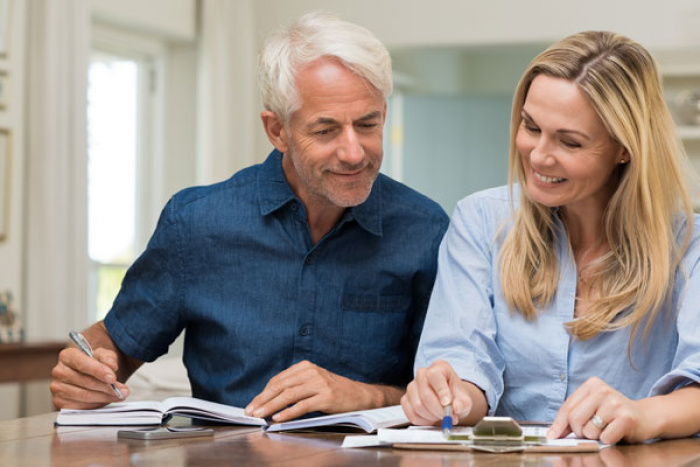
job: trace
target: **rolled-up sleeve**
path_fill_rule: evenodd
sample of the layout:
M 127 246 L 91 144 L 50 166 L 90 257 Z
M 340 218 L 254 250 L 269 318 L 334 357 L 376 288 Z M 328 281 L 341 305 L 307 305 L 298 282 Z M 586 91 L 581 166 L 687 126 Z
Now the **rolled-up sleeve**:
M 115 343 L 124 353 L 140 360 L 149 362 L 166 353 L 169 346 L 184 328 L 178 310 L 183 289 L 182 264 L 180 255 L 182 243 L 174 220 L 175 216 L 174 200 L 171 199 L 162 212 L 156 229 L 146 249 L 127 271 L 120 290 L 111 309 L 105 319 L 105 325 Z
M 656 381 L 650 391 L 650 396 L 666 394 L 693 383 L 700 383 L 700 235 L 700 224 L 697 220 L 700 216 L 696 216 L 694 240 L 690 245 L 685 254 L 681 269 L 677 278 L 677 285 L 674 291 L 673 301 L 676 305 L 677 314 L 675 323 L 678 335 L 678 343 L 671 370 Z

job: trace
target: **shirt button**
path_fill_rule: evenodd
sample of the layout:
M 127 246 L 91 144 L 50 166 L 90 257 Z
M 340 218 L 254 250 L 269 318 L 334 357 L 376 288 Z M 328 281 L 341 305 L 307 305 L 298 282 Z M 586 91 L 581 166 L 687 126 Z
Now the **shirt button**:
M 566 377 L 565 373 L 561 373 L 559 376 L 560 381 L 565 381 Z
M 290 207 L 292 211 L 296 211 L 298 208 L 298 206 L 296 202 L 292 202 L 290 205 Z
M 311 330 L 310 326 L 306 325 L 300 328 L 299 333 L 302 336 L 306 336 L 310 334 Z
M 312 255 L 308 255 L 305 260 L 305 264 L 309 265 L 313 264 L 314 260 L 314 257 Z

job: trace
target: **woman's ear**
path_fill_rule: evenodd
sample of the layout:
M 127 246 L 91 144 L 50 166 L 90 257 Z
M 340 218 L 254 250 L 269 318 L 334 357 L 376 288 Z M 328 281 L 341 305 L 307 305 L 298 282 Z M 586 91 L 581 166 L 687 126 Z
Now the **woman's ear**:
M 286 153 L 289 146 L 286 131 L 282 119 L 274 112 L 266 110 L 261 113 L 261 117 L 265 131 L 270 141 L 276 149 L 277 149 L 282 153 Z
M 619 153 L 617 157 L 617 162 L 619 165 L 623 165 L 629 162 L 630 162 L 630 155 L 628 151 L 625 147 L 621 145 Z

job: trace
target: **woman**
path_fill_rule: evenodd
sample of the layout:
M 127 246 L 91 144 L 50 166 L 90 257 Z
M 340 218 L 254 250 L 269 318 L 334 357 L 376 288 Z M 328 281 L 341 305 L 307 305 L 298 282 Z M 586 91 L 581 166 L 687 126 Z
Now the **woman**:
M 607 32 L 585 32 L 563 39 L 533 60 L 516 89 L 512 115 L 509 186 L 477 193 L 459 202 L 440 250 L 438 274 L 416 359 L 416 375 L 401 403 L 413 424 L 434 424 L 443 417 L 444 407 L 451 403 L 459 423 L 472 424 L 488 413 L 553 423 L 548 436 L 556 438 L 571 434 L 608 443 L 688 436 L 700 431 L 700 216 L 693 214 L 684 176 L 687 162 L 662 95 L 656 64 L 644 47 L 622 36 Z

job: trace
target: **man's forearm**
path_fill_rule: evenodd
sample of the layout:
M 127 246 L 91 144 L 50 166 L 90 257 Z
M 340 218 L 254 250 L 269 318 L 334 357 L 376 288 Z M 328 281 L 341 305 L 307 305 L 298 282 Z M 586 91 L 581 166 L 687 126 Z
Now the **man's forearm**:
M 367 401 L 363 404 L 365 408 L 360 410 L 384 407 L 386 406 L 399 405 L 401 398 L 405 392 L 405 388 L 402 388 L 391 386 L 361 383 L 365 388 L 367 392 Z
M 83 332 L 83 334 L 94 349 L 103 348 L 114 351 L 117 355 L 118 363 L 117 379 L 123 383 L 143 364 L 143 362 L 130 357 L 122 352 L 115 344 L 105 326 L 103 321 L 99 321 Z

